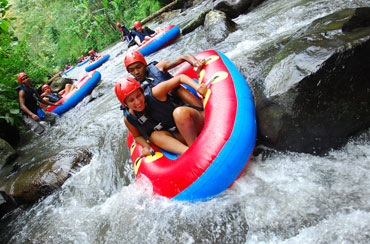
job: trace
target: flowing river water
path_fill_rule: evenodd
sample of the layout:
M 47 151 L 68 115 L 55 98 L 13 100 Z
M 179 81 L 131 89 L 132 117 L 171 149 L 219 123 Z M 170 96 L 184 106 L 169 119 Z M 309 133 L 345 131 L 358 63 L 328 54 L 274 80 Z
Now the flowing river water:
M 27 133 L 23 138 L 24 144 L 19 148 L 20 160 L 31 163 L 52 153 L 67 149 L 85 148 L 93 153 L 91 163 L 75 171 L 60 190 L 43 199 L 28 209 L 16 210 L 15 217 L 8 225 L 2 236 L 11 243 L 71 243 L 82 244 L 105 243 L 287 243 L 369 243 L 370 237 L 370 131 L 351 141 L 343 148 L 322 157 L 296 153 L 273 153 L 254 156 L 243 174 L 230 189 L 210 201 L 193 203 L 179 202 L 152 196 L 150 186 L 144 179 L 141 185 L 136 181 L 127 151 L 126 139 L 127 131 L 123 123 L 123 117 L 113 89 L 117 79 L 127 75 L 122 61 L 127 51 L 127 44 L 121 42 L 102 52 L 111 54 L 110 60 L 97 70 L 102 73 L 102 80 L 92 93 L 93 100 L 86 99 L 59 118 L 43 137 L 33 137 Z M 206 42 L 203 27 L 198 28 L 190 34 L 183 36 L 174 44 L 148 57 L 148 61 L 174 58 L 185 53 L 195 53 L 208 49 L 216 49 L 226 54 L 238 67 L 242 65 L 249 77 L 265 79 L 267 89 L 274 77 L 280 77 L 278 88 L 284 90 L 290 84 L 284 84 L 282 73 L 289 72 L 289 66 L 263 74 L 263 60 L 258 60 L 258 52 L 291 35 L 314 20 L 344 8 L 370 6 L 370 0 L 269 0 L 248 14 L 233 19 L 240 27 L 224 41 L 214 46 Z M 154 28 L 158 25 L 183 24 L 202 10 L 206 2 L 187 10 L 168 22 L 150 24 Z M 72 70 L 67 76 L 78 79 L 85 74 L 84 66 Z

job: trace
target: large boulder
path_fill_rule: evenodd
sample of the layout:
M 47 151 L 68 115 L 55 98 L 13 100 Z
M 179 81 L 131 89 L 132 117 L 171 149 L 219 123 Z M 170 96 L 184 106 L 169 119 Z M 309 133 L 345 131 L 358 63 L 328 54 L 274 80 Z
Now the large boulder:
M 347 143 L 351 137 L 370 127 L 370 68 L 369 64 L 370 50 L 370 22 L 364 20 L 370 20 L 370 15 L 362 15 L 362 21 L 355 21 L 351 18 L 358 15 L 355 9 L 346 9 L 317 20 L 286 42 L 283 49 L 274 56 L 269 67 L 269 71 L 262 87 L 258 81 L 253 83 L 254 88 L 259 133 L 258 138 L 259 142 L 277 150 L 284 150 L 317 154 L 323 154 L 332 149 L 336 149 Z M 290 70 L 285 69 L 281 66 L 290 67 Z M 342 28 L 352 31 L 343 32 Z M 368 10 L 360 9 L 361 13 Z M 273 54 L 270 49 L 269 55 Z
M 10 209 L 18 205 L 28 203 L 33 203 L 42 197 L 47 196 L 55 190 L 62 186 L 65 181 L 71 176 L 71 170 L 77 167 L 85 165 L 91 161 L 92 153 L 85 149 L 66 149 L 54 155 L 39 162 L 33 162 L 20 164 L 16 163 L 12 165 L 8 165 L 3 168 L 0 173 L 0 193 L 6 201 L 6 203 L 2 204 L 0 212 L 4 212 L 4 209 Z
M 216 10 L 212 10 L 206 14 L 204 22 L 204 29 L 206 36 L 206 40 L 210 43 L 214 45 L 226 39 L 228 35 L 236 29 L 236 23 L 229 19 L 224 12 Z
M 212 10 L 207 8 L 205 9 L 197 15 L 198 16 L 194 18 L 190 21 L 184 26 L 181 29 L 182 35 L 185 35 L 193 31 L 200 26 L 204 24 L 205 18 L 207 14 Z

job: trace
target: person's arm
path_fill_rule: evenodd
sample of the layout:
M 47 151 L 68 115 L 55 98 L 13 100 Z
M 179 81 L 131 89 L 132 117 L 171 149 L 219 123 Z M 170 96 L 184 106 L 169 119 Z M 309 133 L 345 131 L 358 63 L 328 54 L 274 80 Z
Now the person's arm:
M 179 85 L 184 84 L 188 85 L 196 90 L 198 94 L 199 94 L 204 97 L 207 91 L 207 88 L 204 83 L 200 84 L 196 83 L 194 80 L 187 76 L 183 74 L 180 75 L 172 78 L 166 81 L 160 83 L 154 87 L 152 89 L 152 93 L 155 98 L 161 101 L 166 101 L 168 92 L 169 92 Z
M 49 101 L 45 100 L 36 92 L 35 92 L 37 96 L 39 101 L 44 104 L 54 106 L 58 106 L 62 104 L 59 103 L 53 103 Z
M 143 148 L 141 152 L 144 155 L 151 155 L 151 151 L 153 151 L 152 147 L 150 145 L 140 133 L 138 129 L 134 126 L 125 118 L 124 117 L 124 122 L 126 126 L 133 136 L 136 143 L 142 146 Z
M 26 92 L 23 90 L 22 89 L 19 93 L 19 99 L 20 109 L 28 115 L 34 120 L 36 121 L 40 121 L 40 119 L 37 115 L 37 114 L 32 113 L 26 106 L 25 103 L 26 97 L 25 99 L 26 95 Z
M 40 95 L 42 98 L 47 97 L 48 93 L 46 92 L 44 92 Z
M 203 59 L 198 59 L 192 55 L 190 54 L 186 54 L 184 55 L 179 57 L 173 60 L 167 61 L 169 60 L 164 60 L 159 62 L 156 66 L 159 70 L 167 72 L 170 69 L 175 67 L 180 64 L 184 62 L 188 62 L 190 64 L 195 67 L 201 68 L 205 63 L 205 60 Z

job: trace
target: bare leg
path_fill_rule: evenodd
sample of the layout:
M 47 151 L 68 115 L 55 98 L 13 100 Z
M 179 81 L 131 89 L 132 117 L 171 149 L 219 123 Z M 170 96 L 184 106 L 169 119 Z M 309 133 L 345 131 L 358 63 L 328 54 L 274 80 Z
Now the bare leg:
M 165 150 L 173 153 L 180 154 L 184 153 L 188 148 L 188 147 L 172 136 L 170 132 L 166 131 L 156 131 L 151 134 L 150 139 L 156 146 L 160 147 Z
M 201 131 L 203 127 L 204 123 L 204 112 L 198 111 L 192 108 L 183 106 L 175 109 L 173 113 L 174 118 L 177 128 L 189 147 L 193 144 L 196 139 L 198 135 Z
M 64 94 L 66 95 L 72 90 L 76 87 L 73 83 L 73 85 L 69 84 L 66 84 L 65 87 L 65 93 Z
M 65 95 L 69 93 L 71 90 L 72 85 L 70 84 L 66 84 L 65 87 L 64 93 Z

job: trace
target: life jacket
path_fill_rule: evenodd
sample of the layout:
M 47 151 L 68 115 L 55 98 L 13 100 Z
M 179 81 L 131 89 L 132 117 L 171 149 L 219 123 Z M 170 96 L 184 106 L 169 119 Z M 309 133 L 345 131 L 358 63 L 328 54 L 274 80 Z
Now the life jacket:
M 49 99 L 49 101 L 54 103 L 60 100 L 62 97 L 60 94 L 53 92 L 48 95 L 47 96 Z
M 148 30 L 144 29 L 142 29 L 142 32 L 137 31 L 136 29 L 132 29 L 131 32 L 133 35 L 139 37 L 139 38 L 142 43 L 145 39 L 145 36 L 150 36 L 150 34 Z
M 171 79 L 173 77 L 170 73 L 159 70 L 155 65 L 159 63 L 156 61 L 152 61 L 154 62 L 149 63 L 146 68 L 146 76 L 152 78 L 153 80 L 151 85 L 154 86 L 155 86 L 161 82 Z
M 173 116 L 173 112 L 178 105 L 172 102 L 170 98 L 163 102 L 158 100 L 153 96 L 151 91 L 151 87 L 148 86 L 144 91 L 146 106 L 145 112 L 139 117 L 134 115 L 129 112 L 127 106 L 121 108 L 126 119 L 134 126 L 139 130 L 141 135 L 148 141 L 150 134 L 154 131 L 165 130 L 172 131 L 176 131 L 176 125 Z
M 174 77 L 170 74 L 170 73 L 159 70 L 155 65 L 159 63 L 156 61 L 152 61 L 154 62 L 149 63 L 146 68 L 146 77 L 144 81 L 140 83 L 144 90 L 147 86 L 152 87 L 153 87 L 164 81 L 166 81 Z M 175 90 L 169 92 L 168 95 L 168 99 L 173 103 L 178 106 L 180 106 L 185 105 L 180 98 L 175 95 L 174 92 L 177 88 L 173 89 Z M 186 105 L 187 106 L 193 107 L 194 106 Z
M 19 93 L 20 90 L 24 90 L 26 94 L 25 103 L 25 105 L 32 113 L 37 114 L 37 110 L 39 107 L 37 103 L 37 100 L 35 96 L 36 92 L 32 86 L 30 91 L 25 87 L 22 85 L 19 86 L 15 88 Z M 19 97 L 18 99 L 19 107 L 22 114 L 27 114 L 20 108 Z
M 129 34 L 130 34 L 129 30 L 123 25 L 121 25 L 120 30 L 125 36 Z
M 90 55 L 90 59 L 91 61 L 95 61 L 96 56 L 95 52 L 91 57 Z

